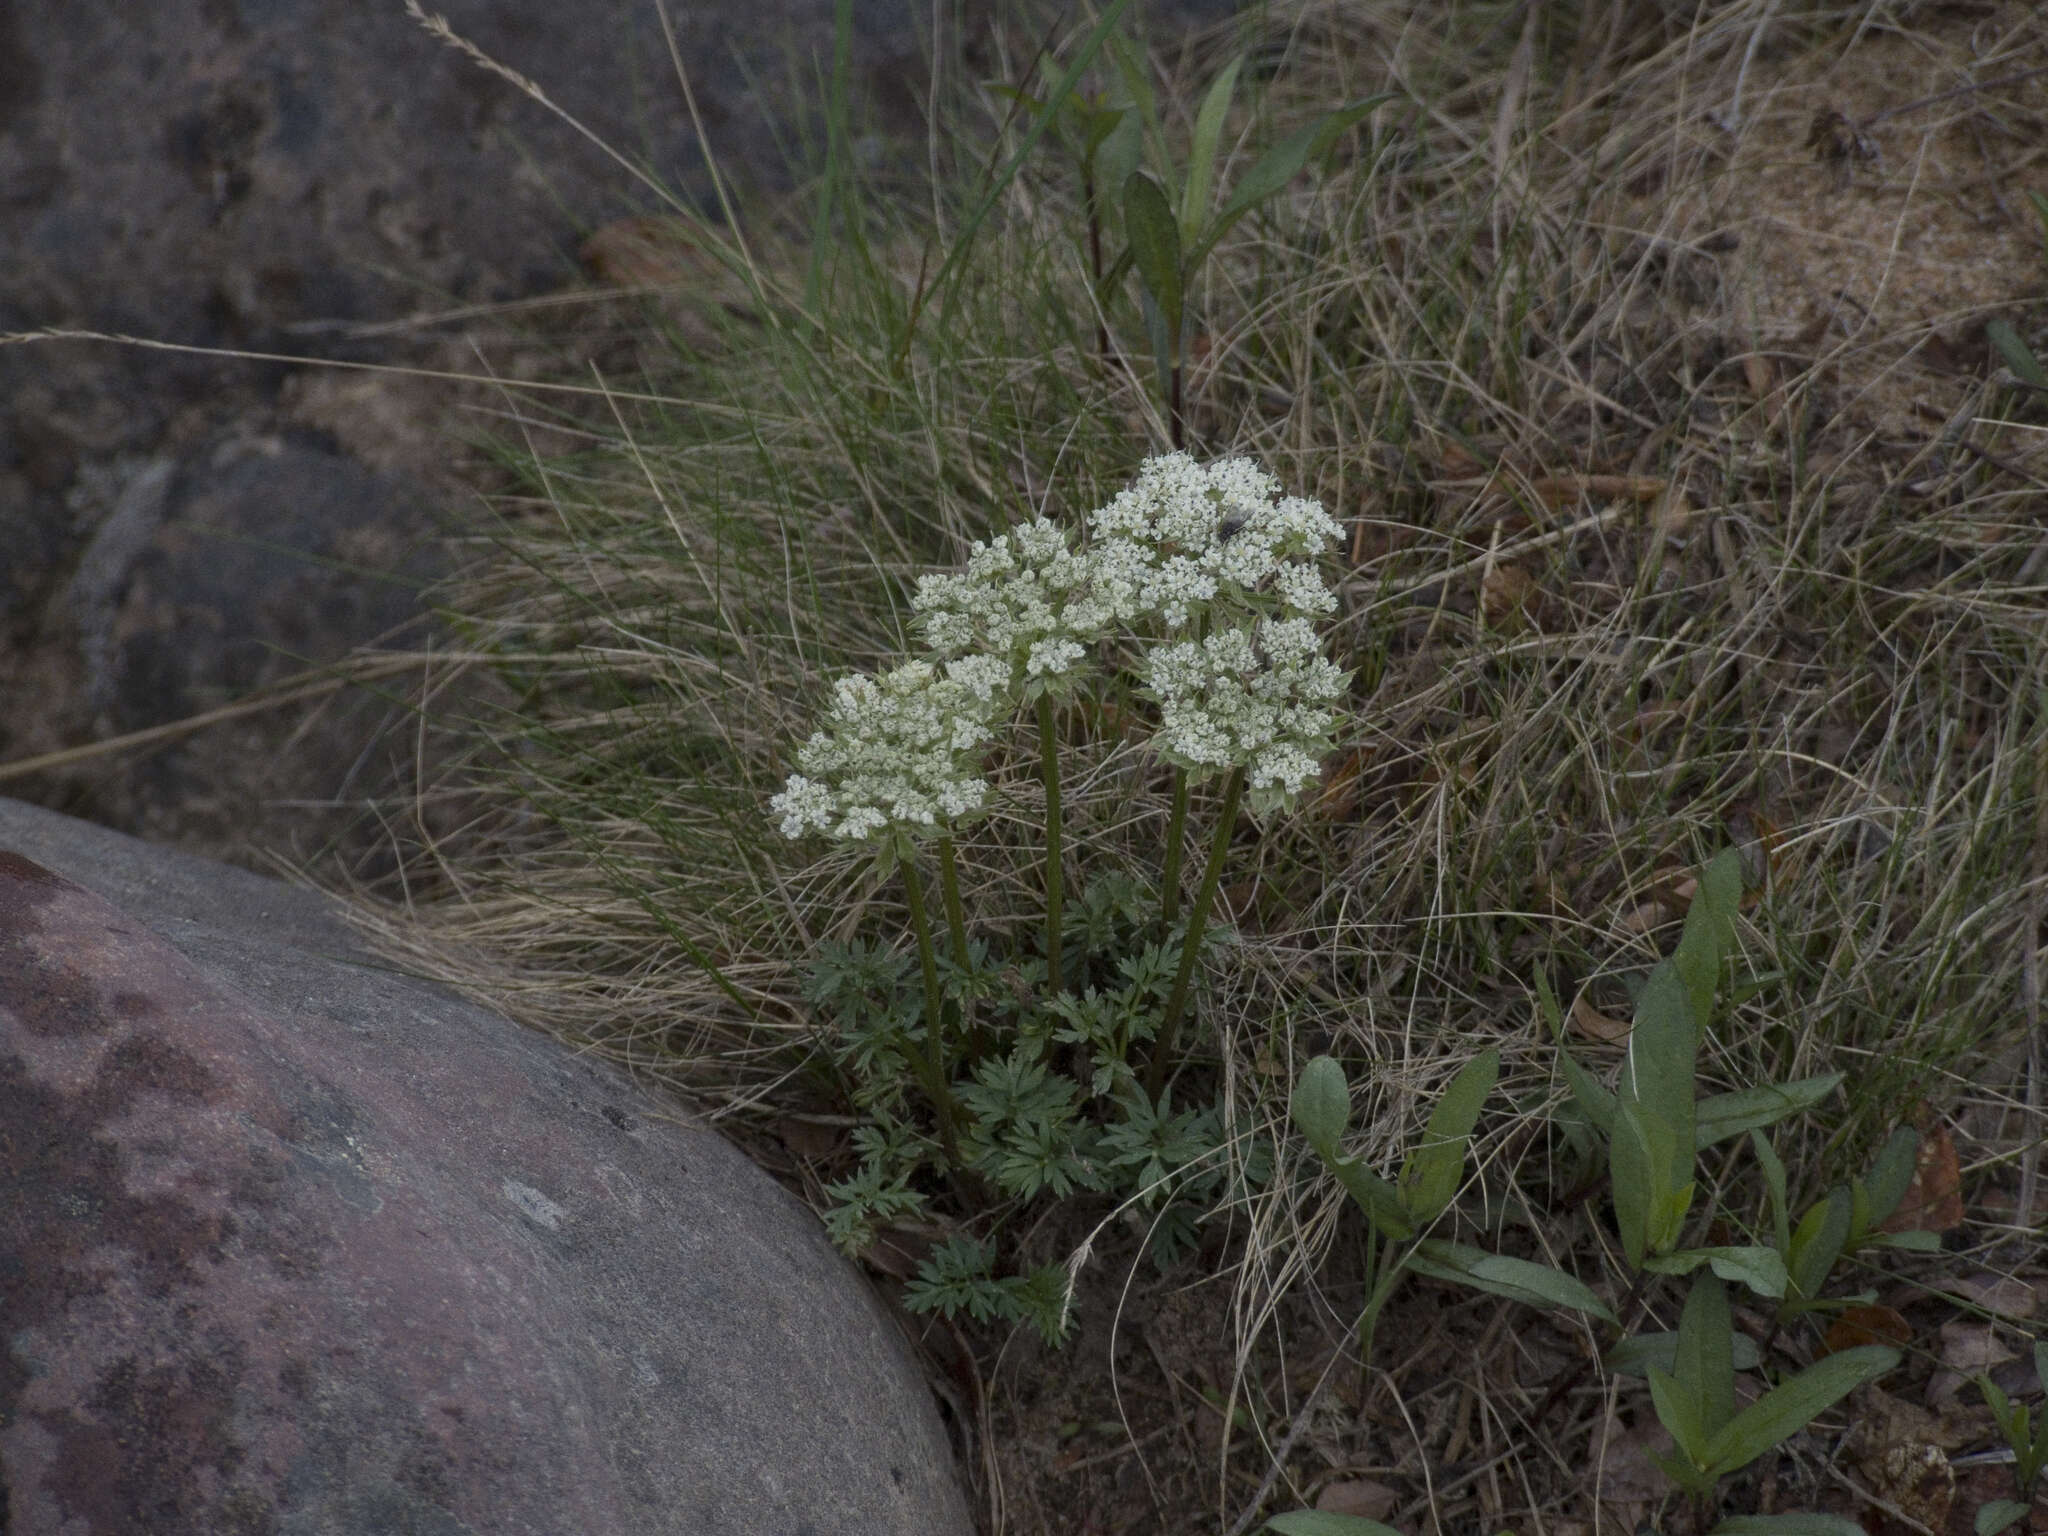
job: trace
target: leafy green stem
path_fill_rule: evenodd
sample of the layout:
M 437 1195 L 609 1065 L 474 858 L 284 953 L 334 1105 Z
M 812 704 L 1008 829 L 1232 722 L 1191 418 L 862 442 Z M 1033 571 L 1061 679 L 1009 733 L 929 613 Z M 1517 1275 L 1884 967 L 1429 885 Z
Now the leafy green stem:
M 1165 1085 L 1195 966 L 1200 954 L 1207 920 L 1220 880 L 1245 783 L 1245 768 L 1241 765 L 1233 769 L 1228 779 L 1222 808 L 1200 888 L 1188 914 L 1187 932 L 1180 963 L 1154 1046 L 1146 1078 L 1147 1093 L 1157 1104 Z
M 1169 929 L 1179 916 L 1181 870 L 1189 794 L 1186 769 L 1177 767 L 1174 771 L 1174 785 L 1172 805 L 1166 837 L 1165 862 L 1162 877 L 1162 916 Z
M 1045 868 L 1047 996 L 1057 996 L 1062 989 L 1062 815 L 1058 763 L 1058 746 L 1052 698 L 1042 693 L 1037 700 L 1037 715 L 1041 747 L 1041 767 L 1046 799 L 1046 864 Z
M 970 962 L 963 903 L 960 894 L 956 852 L 953 838 L 949 835 L 938 838 L 942 892 L 946 908 L 953 960 L 964 971 L 968 969 Z
M 914 862 L 906 858 L 901 865 L 923 976 L 926 1022 L 925 1055 L 917 1070 L 937 1119 L 943 1151 L 951 1168 L 960 1169 L 956 1123 L 957 1108 L 948 1082 L 943 1037 L 943 1002 L 939 984 L 935 954 L 922 883 Z

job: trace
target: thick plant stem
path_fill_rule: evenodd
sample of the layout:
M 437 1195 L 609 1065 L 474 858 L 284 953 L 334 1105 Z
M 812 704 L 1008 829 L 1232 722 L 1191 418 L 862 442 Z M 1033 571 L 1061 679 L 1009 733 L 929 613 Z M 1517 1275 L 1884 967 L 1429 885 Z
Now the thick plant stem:
M 958 1111 L 948 1083 L 942 1028 L 943 1012 L 935 955 L 922 884 L 914 863 L 905 858 L 901 866 L 922 969 L 926 1009 L 926 1037 L 924 1059 L 917 1071 L 938 1122 L 942 1148 L 951 1169 L 961 1169 L 956 1124 Z
M 1186 769 L 1177 767 L 1174 773 L 1174 791 L 1165 848 L 1165 861 L 1162 876 L 1162 916 L 1169 929 L 1179 916 L 1181 870 L 1189 794 Z
M 1188 914 L 1187 931 L 1179 967 L 1154 1046 L 1146 1077 L 1146 1092 L 1158 1104 L 1165 1085 L 1203 936 L 1227 854 L 1245 782 L 1245 769 L 1241 766 L 1233 769 L 1226 785 L 1224 802 L 1200 888 Z
M 969 966 L 969 954 L 963 906 L 960 895 L 955 846 L 951 836 L 943 836 L 938 841 L 940 859 L 942 891 L 945 903 L 954 962 L 965 972 Z
M 1046 799 L 1046 862 L 1045 873 L 1047 996 L 1056 996 L 1062 989 L 1062 819 L 1058 763 L 1058 747 L 1052 699 L 1042 693 L 1037 701 L 1037 715 L 1041 744 L 1042 775 Z

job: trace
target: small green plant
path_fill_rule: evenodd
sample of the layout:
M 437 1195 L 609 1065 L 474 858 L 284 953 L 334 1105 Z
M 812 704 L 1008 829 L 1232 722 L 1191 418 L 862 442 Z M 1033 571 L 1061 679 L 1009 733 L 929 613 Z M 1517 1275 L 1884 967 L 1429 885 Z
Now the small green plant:
M 1185 448 L 1184 354 L 1191 315 L 1188 299 L 1204 263 L 1231 228 L 1286 188 L 1296 175 L 1328 152 L 1347 129 L 1393 96 L 1381 95 L 1322 113 L 1252 162 L 1217 207 L 1216 180 L 1223 135 L 1245 60 L 1242 54 L 1228 61 L 1212 80 L 1196 112 L 1184 165 L 1175 165 L 1145 64 L 1126 37 L 1111 33 L 1104 48 L 1114 62 L 1125 100 L 1082 92 L 1069 74 L 1042 98 L 1017 88 L 1001 87 L 999 92 L 1038 115 L 1040 133 L 1050 127 L 1073 160 L 1080 180 L 1088 265 L 1098 305 L 1106 312 L 1125 277 L 1135 271 L 1161 402 L 1175 449 Z M 1104 270 L 1104 236 L 1125 241 L 1122 253 Z M 1107 325 L 1097 322 L 1097 351 L 1106 356 L 1110 349 Z
M 1783 1379 L 1738 1412 L 1735 1373 L 1764 1365 L 1762 1352 L 1735 1328 L 1725 1285 L 1735 1281 L 1777 1306 L 1777 1323 L 1836 1304 L 1822 1293 L 1839 1261 L 1866 1248 L 1926 1249 L 1932 1234 L 1881 1232 L 1912 1177 L 1916 1139 L 1910 1130 L 1894 1134 L 1868 1176 L 1833 1191 L 1792 1225 L 1784 1167 L 1761 1130 L 1819 1102 L 1841 1082 L 1838 1074 L 1697 1098 L 1698 1055 L 1733 939 L 1742 886 L 1739 856 L 1730 849 L 1703 871 L 1676 952 L 1652 970 L 1640 991 L 1619 1083 L 1610 1090 L 1562 1048 L 1562 1017 L 1547 982 L 1538 976 L 1538 995 L 1558 1042 L 1574 1110 L 1561 1123 L 1581 1145 L 1605 1142 L 1615 1222 L 1631 1277 L 1622 1313 L 1632 1312 L 1654 1276 L 1690 1277 L 1677 1330 L 1617 1337 L 1605 1356 L 1609 1368 L 1647 1377 L 1656 1414 L 1673 1439 L 1675 1453 L 1658 1460 L 1676 1487 L 1694 1501 L 1696 1528 L 1706 1529 L 1718 1483 L 1805 1426 L 1849 1392 L 1898 1364 L 1898 1350 L 1874 1345 L 1833 1352 Z M 1488 1050 L 1465 1065 L 1438 1102 L 1424 1139 L 1392 1183 L 1341 1152 L 1350 1113 L 1342 1069 L 1326 1057 L 1310 1063 L 1294 1089 L 1293 1121 L 1364 1213 L 1372 1234 L 1360 1344 L 1368 1358 L 1376 1316 L 1402 1273 L 1415 1272 L 1536 1305 L 1571 1308 L 1623 1330 L 1621 1322 L 1592 1289 L 1560 1270 L 1421 1235 L 1451 1205 L 1462 1178 L 1467 1146 L 1498 1071 L 1498 1053 Z M 1699 1184 L 1694 1165 L 1700 1152 L 1747 1132 L 1765 1174 L 1775 1243 L 1681 1247 Z M 1840 1536 L 1853 1524 L 1814 1514 L 1723 1520 L 1716 1536 Z M 1295 1536 L 1343 1527 L 1301 1525 L 1300 1513 L 1273 1528 Z
M 1291 1119 L 1325 1165 L 1333 1172 L 1367 1220 L 1366 1302 L 1357 1325 L 1361 1356 L 1369 1359 L 1377 1318 L 1405 1272 L 1448 1278 L 1515 1300 L 1574 1309 L 1612 1321 L 1612 1313 L 1589 1289 L 1564 1272 L 1523 1260 L 1423 1236 L 1452 1203 L 1463 1180 L 1469 1142 L 1483 1104 L 1498 1077 L 1499 1053 L 1489 1049 L 1462 1066 L 1438 1101 L 1421 1140 L 1393 1182 L 1379 1176 L 1340 1150 L 1350 1122 L 1349 1088 L 1340 1066 L 1326 1055 L 1310 1062 L 1299 1078 L 1290 1103 Z
M 2038 1422 L 2023 1404 L 2015 1404 L 1989 1376 L 1980 1374 L 1975 1380 L 2014 1456 L 2015 1499 L 1989 1501 L 1980 1508 L 1975 1519 L 1976 1536 L 1994 1536 L 2025 1519 L 2031 1510 L 2036 1485 L 2044 1468 L 2048 1468 L 2048 1408 L 2044 1408 Z M 2038 1380 L 2048 1384 L 2048 1343 L 2036 1342 L 2033 1347 L 2033 1359 Z
M 974 547 L 964 572 L 923 576 L 911 604 L 930 653 L 880 674 L 845 677 L 773 808 L 787 837 L 816 832 L 869 849 L 877 877 L 901 876 L 912 953 L 866 941 L 822 947 L 807 996 L 829 1021 L 828 1054 L 860 1115 L 858 1173 L 832 1186 L 831 1235 L 857 1253 L 887 1224 L 920 1222 L 943 1187 L 966 1216 L 1094 1191 L 1153 1210 L 1153 1254 L 1164 1264 L 1181 1252 L 1226 1178 L 1225 1127 L 1213 1107 L 1174 1107 L 1171 1084 L 1198 968 L 1225 936 L 1208 923 L 1241 804 L 1262 815 L 1286 808 L 1315 777 L 1347 678 L 1323 656 L 1314 621 L 1335 605 L 1315 558 L 1337 530 L 1317 503 L 1279 495 L 1280 485 L 1248 460 L 1201 466 L 1179 453 L 1146 462 L 1134 486 L 1090 516 L 1085 547 L 1044 517 Z M 1159 884 L 1125 869 L 1097 873 L 1069 902 L 1061 767 L 1062 711 L 1120 679 L 1157 710 L 1151 749 L 1176 769 L 1176 796 Z M 1025 720 L 1034 723 L 1043 838 L 1038 939 L 971 927 L 955 839 L 994 798 L 986 763 Z M 1034 1325 L 1050 1340 L 1065 1330 L 1067 1286 L 1058 1266 L 999 1279 L 994 1242 L 955 1234 L 934 1249 L 906 1296 L 910 1307 Z M 1177 897 L 1189 785 L 1219 777 L 1224 786 L 1198 888 L 1184 909 Z M 928 862 L 938 877 L 937 917 L 926 891 Z

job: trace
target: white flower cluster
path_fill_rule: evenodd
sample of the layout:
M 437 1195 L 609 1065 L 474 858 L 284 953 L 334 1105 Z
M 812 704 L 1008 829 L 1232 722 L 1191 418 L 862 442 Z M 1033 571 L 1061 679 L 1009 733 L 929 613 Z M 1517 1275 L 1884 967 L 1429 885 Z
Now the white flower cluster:
M 1233 459 L 1202 466 L 1184 452 L 1147 460 L 1133 485 L 1089 518 L 1098 603 L 1124 622 L 1158 617 L 1175 630 L 1206 611 L 1229 623 L 1258 609 L 1250 599 L 1266 582 L 1286 616 L 1329 613 L 1337 605 L 1313 560 L 1342 531 L 1316 501 L 1280 495 L 1280 483 L 1250 459 Z
M 1043 517 L 973 547 L 964 572 L 921 577 L 911 605 L 936 662 L 911 662 L 883 674 L 842 679 L 824 725 L 797 754 L 800 767 L 772 804 L 787 837 L 815 829 L 846 840 L 939 830 L 981 807 L 988 791 L 977 762 L 1000 717 L 1037 695 L 1073 686 L 1094 643 L 1116 630 L 1184 632 L 1200 618 L 1205 640 L 1153 641 L 1144 677 L 1163 715 L 1158 747 L 1167 759 L 1199 775 L 1244 766 L 1254 808 L 1269 809 L 1289 801 L 1316 773 L 1347 678 L 1322 656 L 1311 620 L 1337 606 L 1315 559 L 1340 530 L 1316 501 L 1280 496 L 1280 484 L 1252 460 L 1235 459 L 1204 466 L 1177 452 L 1145 462 L 1134 485 L 1089 517 L 1090 546 L 1078 553 L 1062 529 Z
M 942 656 L 971 652 L 1002 659 L 1011 669 L 1012 680 L 1051 680 L 1069 675 L 1087 655 L 1087 650 L 1113 616 L 1093 598 L 1093 560 L 1072 550 L 1065 532 L 1043 517 L 994 539 L 974 544 L 965 572 L 921 577 L 911 603 L 929 645 Z
M 798 751 L 799 770 L 770 804 L 784 834 L 793 839 L 813 829 L 847 840 L 868 840 L 892 829 L 939 828 L 981 808 L 988 790 L 975 762 L 980 748 L 988 741 L 1008 683 L 1008 666 L 989 657 L 968 657 L 939 666 L 913 661 L 876 676 L 861 674 L 839 680 L 823 727 Z
M 1244 766 L 1254 808 L 1269 808 L 1288 802 L 1317 775 L 1335 721 L 1334 706 L 1343 693 L 1348 677 L 1323 656 L 1312 623 L 1304 618 L 1258 620 L 1255 632 L 1241 628 L 1221 631 L 1202 640 L 1161 645 L 1148 656 L 1146 684 L 1162 713 L 1158 749 L 1170 761 L 1198 775 Z

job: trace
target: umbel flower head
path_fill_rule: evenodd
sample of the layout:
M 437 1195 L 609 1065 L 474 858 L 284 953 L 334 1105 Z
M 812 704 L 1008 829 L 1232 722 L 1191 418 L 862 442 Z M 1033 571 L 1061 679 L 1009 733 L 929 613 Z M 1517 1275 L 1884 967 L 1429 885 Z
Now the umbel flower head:
M 1313 561 L 1342 531 L 1316 501 L 1280 495 L 1280 484 L 1252 459 L 1229 459 L 1202 466 L 1183 452 L 1147 460 L 1133 485 L 1089 517 L 1097 604 L 1121 622 L 1159 620 L 1170 630 L 1182 630 L 1204 614 L 1226 625 L 1276 609 L 1282 617 L 1331 613 L 1336 602 Z
M 928 575 L 920 578 L 911 605 L 930 647 L 943 656 L 971 652 L 1004 663 L 1010 687 L 1026 696 L 1068 688 L 1109 617 L 1093 597 L 1093 561 L 1073 551 L 1067 534 L 1044 517 L 972 547 L 965 573 Z
M 1245 770 L 1249 803 L 1257 813 L 1289 804 L 1316 775 L 1330 748 L 1336 702 L 1342 695 L 1349 677 L 1323 656 L 1312 624 L 1306 618 L 1260 619 L 1255 626 L 1222 630 L 1201 640 L 1162 644 L 1149 653 L 1145 690 L 1160 706 L 1161 724 L 1156 743 L 1161 755 L 1196 779 L 1239 767 Z
M 798 751 L 799 769 L 770 804 L 785 836 L 795 838 L 814 830 L 849 841 L 894 841 L 939 833 L 982 808 L 988 790 L 978 763 L 1008 682 L 1008 667 L 992 658 L 973 656 L 937 665 L 916 660 L 877 675 L 856 674 L 839 680 L 823 726 Z

